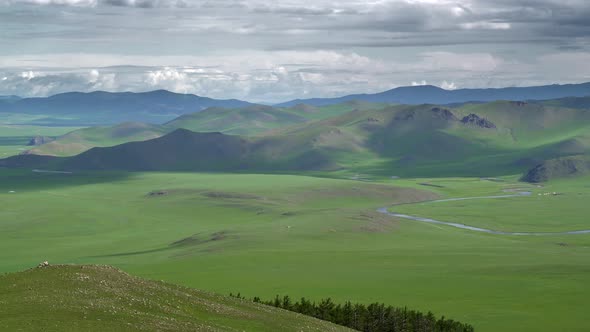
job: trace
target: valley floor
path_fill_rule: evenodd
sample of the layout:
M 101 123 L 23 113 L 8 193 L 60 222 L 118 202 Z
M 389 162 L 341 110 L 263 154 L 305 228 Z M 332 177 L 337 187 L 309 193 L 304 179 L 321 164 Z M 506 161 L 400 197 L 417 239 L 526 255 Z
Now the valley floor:
M 114 265 L 136 275 L 225 294 L 240 292 L 244 296 L 270 298 L 277 294 L 316 299 L 331 297 L 336 301 L 380 302 L 434 313 L 474 325 L 477 331 L 587 331 L 586 303 L 590 293 L 587 283 L 590 277 L 590 234 L 532 237 L 489 234 L 392 217 L 376 212 L 377 208 L 386 206 L 396 212 L 503 231 L 554 232 L 576 229 L 589 229 L 590 178 L 552 182 L 540 187 L 516 182 L 515 178 L 485 179 L 474 178 L 341 180 L 305 176 L 165 173 L 86 173 L 60 174 L 0 169 L 0 273 L 23 270 L 46 260 L 51 263 L 102 264 Z M 444 198 L 502 195 L 517 190 L 532 191 L 530 196 L 428 203 L 417 203 Z

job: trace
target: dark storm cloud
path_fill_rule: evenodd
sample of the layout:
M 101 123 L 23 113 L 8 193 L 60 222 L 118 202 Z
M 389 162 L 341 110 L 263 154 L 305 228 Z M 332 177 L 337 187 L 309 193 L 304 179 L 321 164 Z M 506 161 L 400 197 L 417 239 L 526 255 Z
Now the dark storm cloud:
M 230 0 L 208 1 L 182 0 L 44 0 L 8 1 L 3 3 L 14 4 L 22 3 L 44 5 L 86 7 L 93 8 L 90 15 L 104 14 L 94 8 L 104 7 L 128 7 L 141 9 L 152 9 L 153 13 L 142 13 L 146 23 L 136 29 L 160 28 L 166 26 L 179 35 L 203 31 L 220 32 L 226 34 L 250 34 L 255 46 L 265 44 L 270 48 L 298 48 L 299 42 L 289 45 L 285 35 L 297 42 L 296 33 L 307 34 L 304 45 L 313 47 L 357 44 L 364 47 L 390 45 L 410 45 L 435 46 L 447 43 L 453 45 L 478 43 L 547 42 L 553 37 L 569 37 L 588 38 L 590 34 L 590 5 L 585 1 L 557 1 L 551 0 L 529 1 L 524 0 L 506 1 L 475 0 L 443 1 L 385 1 L 370 3 L 365 1 L 347 0 L 337 2 L 324 0 L 308 1 L 240 1 Z M 111 25 L 120 31 L 132 31 L 133 27 L 120 20 L 97 25 L 94 32 L 98 35 Z M 76 15 L 84 16 L 90 14 L 77 10 Z M 133 13 L 125 12 L 124 19 L 128 16 L 135 17 Z M 404 38 L 412 42 L 401 42 Z

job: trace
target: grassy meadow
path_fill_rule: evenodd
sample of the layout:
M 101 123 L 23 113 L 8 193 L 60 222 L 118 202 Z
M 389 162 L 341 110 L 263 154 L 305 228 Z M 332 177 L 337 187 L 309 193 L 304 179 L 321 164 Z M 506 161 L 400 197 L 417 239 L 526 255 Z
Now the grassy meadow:
M 474 178 L 401 179 L 375 178 L 365 181 L 285 175 L 167 173 L 123 173 L 111 172 L 56 174 L 0 169 L 0 272 L 11 272 L 25 269 L 47 259 L 50 263 L 107 264 L 119 267 L 135 275 L 224 294 L 241 292 L 244 296 L 270 298 L 277 294 L 316 299 L 331 297 L 336 301 L 381 302 L 435 313 L 472 324 L 479 331 L 583 331 L 587 329 L 585 305 L 590 292 L 586 286 L 590 273 L 590 236 L 499 236 L 393 218 L 377 213 L 376 208 L 387 206 L 396 211 L 497 229 L 531 231 L 566 230 L 585 227 L 584 217 L 589 213 L 590 178 L 549 182 L 542 188 L 517 183 L 514 176 L 491 181 Z M 524 187 L 534 192 L 530 197 L 490 200 L 408 204 L 441 198 L 505 194 L 505 190 Z M 547 191 L 563 193 L 557 196 L 537 196 Z
M 34 148 L 27 145 L 32 137 L 39 136 L 59 136 L 80 128 L 76 127 L 50 127 L 42 126 L 6 124 L 0 121 L 0 158 L 5 158 L 10 156 L 17 155 L 32 148 Z
M 39 331 L 40 327 L 45 331 L 209 331 L 229 330 L 278 331 L 352 331 L 347 328 L 295 313 L 225 296 L 156 281 L 148 281 L 107 266 L 59 265 L 0 276 L 0 292 L 2 300 L 12 304 L 0 310 L 0 331 Z
M 405 214 L 430 218 L 435 217 L 439 220 L 456 222 L 473 226 L 508 232 L 560 232 L 590 229 L 590 223 L 585 212 L 589 211 L 585 206 L 590 200 L 590 177 L 563 179 L 540 185 L 533 185 L 525 183 L 512 184 L 499 183 L 503 188 L 497 195 L 509 195 L 518 191 L 533 191 L 532 195 L 528 196 L 493 199 L 480 199 L 444 202 L 428 202 L 391 207 L 391 210 Z M 448 180 L 432 180 L 433 185 L 447 186 Z M 464 197 L 473 197 L 479 195 L 473 192 Z
M 43 116 L 4 116 L 0 123 L 0 159 L 23 152 L 32 136 L 61 136 L 60 140 L 36 148 L 36 153 L 69 156 L 93 148 L 158 137 L 175 128 L 248 134 L 248 146 L 237 137 L 223 136 L 228 146 L 212 144 L 221 141 L 220 136 L 182 133 L 155 147 L 150 142 L 138 144 L 141 154 L 119 147 L 103 150 L 109 158 L 87 157 L 89 161 L 119 162 L 142 165 L 186 166 L 174 170 L 196 170 L 201 162 L 211 169 L 229 169 L 238 173 L 80 171 L 62 173 L 0 168 L 0 273 L 23 271 L 46 260 L 53 264 L 94 264 L 115 266 L 136 276 L 225 295 L 238 292 L 247 297 L 273 298 L 276 294 L 317 300 L 330 297 L 336 302 L 379 302 L 441 315 L 473 325 L 477 331 L 588 331 L 586 302 L 590 294 L 590 234 L 527 236 L 496 235 L 391 217 L 376 211 L 385 206 L 389 211 L 505 232 L 560 232 L 590 229 L 590 176 L 566 177 L 539 184 L 519 182 L 520 174 L 540 161 L 571 155 L 587 155 L 590 145 L 588 111 L 530 104 L 499 102 L 484 104 L 467 104 L 447 112 L 431 106 L 390 106 L 361 103 L 316 107 L 301 105 L 290 108 L 255 107 L 237 111 L 210 110 L 181 117 L 166 126 L 129 123 L 71 131 L 79 128 L 24 125 L 45 121 Z M 12 294 L 7 279 L 22 277 L 43 284 L 42 275 L 8 274 L 0 277 L 0 294 Z M 496 124 L 494 129 L 462 124 L 460 119 L 475 112 Z M 0 318 L 22 315 L 29 303 L 15 295 L 9 302 L 20 304 L 2 312 L 0 296 Z M 263 172 L 268 174 L 239 174 L 245 168 L 230 168 L 244 160 L 234 158 L 244 145 L 256 153 L 243 157 L 251 163 L 248 172 Z M 256 317 L 250 328 L 277 327 L 254 308 L 242 308 Z M 508 195 L 523 191 L 531 192 L 529 196 L 433 202 L 440 199 Z M 211 322 L 233 327 L 243 326 L 241 319 L 212 315 Z M 202 292 L 201 296 L 236 308 L 240 303 Z M 91 272 L 105 278 L 120 278 L 101 269 Z M 59 278 L 67 270 L 47 270 Z M 295 326 L 300 323 L 285 316 L 283 321 Z M 162 298 L 169 296 L 169 288 L 158 291 Z M 50 298 L 52 292 L 44 292 L 42 298 Z M 183 316 L 188 325 L 194 317 Z M 195 303 L 182 302 L 187 309 Z

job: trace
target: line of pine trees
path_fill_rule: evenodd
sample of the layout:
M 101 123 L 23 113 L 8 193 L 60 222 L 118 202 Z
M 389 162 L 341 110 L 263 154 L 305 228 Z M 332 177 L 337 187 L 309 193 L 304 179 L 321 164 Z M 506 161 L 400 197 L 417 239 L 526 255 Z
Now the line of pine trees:
M 280 297 L 277 295 L 273 300 L 265 301 L 256 296 L 251 301 L 303 314 L 361 331 L 370 332 L 473 332 L 474 328 L 471 325 L 448 319 L 444 317 L 436 318 L 432 312 L 425 313 L 405 308 L 398 308 L 380 303 L 374 303 L 367 305 L 356 303 L 347 302 L 342 305 L 334 303 L 330 298 L 324 299 L 317 303 L 304 298 L 294 303 L 289 296 Z M 234 295 L 230 293 L 230 296 L 238 298 L 245 299 L 240 293 Z

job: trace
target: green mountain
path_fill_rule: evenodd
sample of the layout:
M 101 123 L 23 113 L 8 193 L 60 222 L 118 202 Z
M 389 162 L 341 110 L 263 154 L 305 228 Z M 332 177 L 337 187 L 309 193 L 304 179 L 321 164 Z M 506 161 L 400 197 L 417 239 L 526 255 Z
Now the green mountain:
M 164 170 L 191 171 L 195 170 L 210 171 L 230 171 L 253 170 L 265 171 L 284 170 L 334 169 L 336 164 L 311 150 L 313 146 L 307 145 L 299 146 L 297 142 L 289 139 L 270 137 L 252 138 L 216 133 L 197 133 L 184 129 L 177 129 L 171 133 L 152 140 L 128 143 L 106 148 L 94 148 L 73 157 L 59 158 L 29 155 L 7 158 L 4 165 L 25 165 L 39 168 L 46 167 L 73 170 L 93 169 L 108 170 L 126 170 L 130 171 L 141 170 L 149 171 Z
M 164 126 L 172 129 L 183 128 L 198 132 L 207 132 L 216 131 L 230 134 L 247 135 L 251 135 L 256 134 L 276 128 L 289 125 L 306 122 L 307 118 L 304 116 L 288 110 L 275 108 L 270 106 L 257 105 L 238 109 L 210 108 L 203 111 L 184 115 L 177 118 L 165 124 Z
M 41 144 L 23 153 L 28 154 L 62 156 L 71 156 L 76 155 L 95 147 L 107 147 L 134 141 L 141 141 L 159 137 L 180 128 L 187 129 L 197 132 L 221 132 L 226 134 L 245 135 L 264 135 L 276 129 L 342 114 L 355 110 L 385 107 L 383 105 L 359 102 L 349 102 L 344 104 L 324 107 L 314 107 L 301 104 L 291 108 L 275 108 L 270 106 L 256 105 L 234 109 L 213 107 L 202 111 L 183 115 L 163 125 L 156 125 L 137 122 L 128 122 L 112 126 L 89 127 L 73 131 L 56 139 L 49 143 Z
M 452 109 L 431 105 L 399 105 L 375 109 L 357 109 L 332 117 L 278 128 L 264 135 L 247 137 L 228 135 L 220 133 L 197 133 L 186 130 L 177 130 L 162 137 L 146 141 L 129 143 L 107 148 L 95 148 L 74 157 L 53 161 L 55 167 L 70 169 L 178 170 L 193 171 L 338 171 L 389 176 L 487 176 L 521 173 L 545 160 L 590 153 L 590 112 L 586 110 L 550 106 L 538 103 L 499 101 L 485 104 L 468 104 Z M 23 164 L 15 157 L 4 161 L 4 165 Z M 265 109 L 264 115 L 272 110 Z
M 99 147 L 112 146 L 133 141 L 140 141 L 152 139 L 163 135 L 170 131 L 167 128 L 157 125 L 135 122 L 128 122 L 112 126 L 91 127 L 76 130 L 62 136 L 50 142 L 39 145 L 25 152 L 27 154 L 62 156 L 70 156 L 78 154 L 88 150 L 94 147 Z
M 352 331 L 346 328 L 307 316 L 244 300 L 214 294 L 157 281 L 143 280 L 108 266 L 71 266 L 64 265 L 37 268 L 22 272 L 0 276 L 0 297 L 2 305 L 0 312 L 0 330 L 9 331 L 238 331 Z
M 302 104 L 298 104 L 289 108 L 281 108 L 259 105 L 255 105 L 238 109 L 210 108 L 203 111 L 184 115 L 165 124 L 166 128 L 175 129 L 182 128 L 197 132 L 219 132 L 236 135 L 256 135 L 265 134 L 275 129 L 340 115 L 355 110 L 364 110 L 380 108 L 385 108 L 385 104 L 352 101 L 340 104 L 318 107 Z

